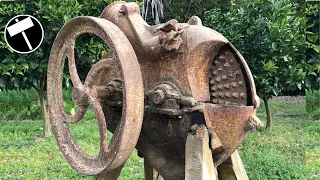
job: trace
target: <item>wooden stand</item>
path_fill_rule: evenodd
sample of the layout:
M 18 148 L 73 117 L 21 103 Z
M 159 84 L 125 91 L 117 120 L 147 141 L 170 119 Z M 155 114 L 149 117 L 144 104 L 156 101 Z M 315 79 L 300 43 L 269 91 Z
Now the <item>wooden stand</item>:
M 93 180 L 117 180 L 120 175 L 121 171 L 123 167 L 123 165 L 121 165 L 121 166 L 113 170 L 106 173 L 102 173 L 98 175 L 93 177 Z
M 224 162 L 216 168 L 213 162 L 211 150 L 209 146 L 209 137 L 208 132 L 205 126 L 201 126 L 194 132 L 189 134 L 187 138 L 185 156 L 186 160 L 185 165 L 185 180 L 225 180 L 249 180 L 240 157 L 237 150 Z M 145 180 L 165 180 L 152 166 L 149 161 L 145 157 L 144 162 Z M 119 176 L 123 165 L 113 171 L 95 176 L 93 180 L 116 180 Z
M 185 180 L 216 180 L 216 171 L 214 167 L 211 150 L 209 147 L 209 139 L 208 132 L 205 126 L 200 126 L 194 133 L 190 133 L 187 138 L 186 147 L 186 151 L 185 156 L 186 160 L 185 167 Z
M 145 180 L 164 180 L 164 178 L 157 172 L 146 158 L 144 158 L 144 168 L 145 176 Z
M 247 175 L 240 157 L 238 152 L 237 150 L 233 152 L 233 153 L 227 160 L 220 165 L 218 166 L 217 171 L 218 169 L 218 174 L 219 180 L 248 180 L 248 176 Z
M 194 133 L 190 133 L 187 138 L 186 147 L 186 151 L 185 158 L 186 156 L 185 175 L 185 180 L 195 180 L 193 179 L 202 180 L 248 180 L 248 178 L 242 162 L 237 150 L 224 162 L 216 168 L 213 162 L 211 150 L 209 146 L 209 137 L 207 129 L 203 126 L 200 126 Z M 147 159 L 145 159 L 144 162 L 145 176 L 145 180 L 163 180 L 163 178 L 151 165 Z

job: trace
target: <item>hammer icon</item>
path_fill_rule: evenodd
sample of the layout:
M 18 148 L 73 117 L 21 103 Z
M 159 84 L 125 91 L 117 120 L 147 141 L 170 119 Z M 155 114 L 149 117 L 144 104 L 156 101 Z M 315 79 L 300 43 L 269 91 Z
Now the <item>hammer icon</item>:
M 23 36 L 30 50 L 32 50 L 33 49 L 28 38 L 27 37 L 24 31 L 34 26 L 34 25 L 30 17 L 29 17 L 20 21 L 16 18 L 15 20 L 17 23 L 8 27 L 7 29 L 9 34 L 11 37 L 16 35 L 17 34 L 22 33 Z

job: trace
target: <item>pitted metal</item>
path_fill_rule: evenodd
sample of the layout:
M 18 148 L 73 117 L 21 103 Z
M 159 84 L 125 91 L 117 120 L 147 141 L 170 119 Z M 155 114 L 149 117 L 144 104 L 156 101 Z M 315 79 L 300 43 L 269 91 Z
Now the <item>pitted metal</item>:
M 242 143 L 248 131 L 259 129 L 261 124 L 255 113 L 259 103 L 251 73 L 243 57 L 227 39 L 219 33 L 202 25 L 200 18 L 194 16 L 189 19 L 188 23 L 180 23 L 175 20 L 171 20 L 163 24 L 150 26 L 141 18 L 139 6 L 135 3 L 115 2 L 106 7 L 99 18 L 83 17 L 74 19 L 65 25 L 59 33 L 53 47 L 49 63 L 48 78 L 48 92 L 49 108 L 52 122 L 59 145 L 69 163 L 80 172 L 93 175 L 119 167 L 128 157 L 135 145 L 140 156 L 146 157 L 154 168 L 166 179 L 184 179 L 185 155 L 185 146 L 187 135 L 193 125 L 206 125 L 211 139 L 211 148 L 215 165 L 222 163 Z M 85 32 L 94 33 L 103 39 L 113 50 L 94 65 L 83 86 L 77 75 L 73 52 L 74 41 L 77 36 Z M 99 156 L 90 158 L 81 153 L 73 142 L 65 122 L 76 123 L 81 119 L 89 105 L 93 107 L 97 116 L 101 134 L 101 151 Z M 61 81 L 65 50 L 68 50 L 69 69 L 74 87 L 73 101 L 80 106 L 75 116 L 68 116 L 63 112 L 61 92 Z M 104 146 L 106 128 L 115 134 L 110 147 Z

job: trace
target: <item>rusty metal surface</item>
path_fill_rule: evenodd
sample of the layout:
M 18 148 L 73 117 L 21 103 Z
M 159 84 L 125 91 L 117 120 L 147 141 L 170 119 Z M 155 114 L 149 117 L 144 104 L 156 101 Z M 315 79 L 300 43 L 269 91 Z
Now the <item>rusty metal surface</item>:
M 207 127 L 209 131 L 213 131 L 219 139 L 220 143 L 213 143 L 212 146 L 213 153 L 213 157 L 215 164 L 219 165 L 226 159 L 235 151 L 238 146 L 240 146 L 246 135 L 248 131 L 255 129 L 250 127 L 260 127 L 261 123 L 255 116 L 255 108 L 252 106 L 227 106 L 211 104 L 206 103 L 202 109 L 205 117 Z M 247 127 L 248 122 L 253 124 L 251 126 Z
M 134 149 L 140 133 L 143 115 L 143 86 L 140 68 L 135 53 L 127 39 L 120 29 L 110 22 L 100 18 L 88 17 L 79 17 L 72 20 L 63 27 L 57 36 L 52 48 L 49 62 L 48 73 L 48 103 L 51 121 L 57 141 L 67 161 L 76 169 L 80 172 L 89 175 L 95 175 L 107 170 L 115 169 L 124 163 Z M 112 68 L 108 62 L 110 59 L 103 59 L 94 65 L 88 74 L 84 84 L 80 81 L 75 65 L 74 48 L 75 41 L 78 36 L 85 33 L 90 33 L 98 36 L 107 43 L 113 52 L 115 60 L 121 68 L 123 97 L 122 112 L 122 116 L 118 124 L 117 129 L 110 144 L 107 144 L 107 133 L 106 118 L 102 110 L 102 106 L 100 100 L 101 96 L 108 95 L 104 88 L 94 86 L 97 75 L 104 70 Z M 68 123 L 76 123 L 81 119 L 89 105 L 92 107 L 95 113 L 100 132 L 100 151 L 98 156 L 89 156 L 81 151 L 75 143 L 68 127 Z M 62 81 L 63 69 L 66 55 L 68 58 L 69 70 L 74 88 L 72 97 L 74 101 L 79 107 L 75 115 L 71 116 L 66 114 L 64 111 L 62 93 Z
M 135 3 L 128 3 L 120 1 L 111 4 L 106 7 L 99 18 L 93 18 L 85 17 L 73 20 L 64 27 L 59 34 L 52 50 L 48 73 L 48 87 L 49 107 L 58 143 L 70 138 L 67 127 L 57 119 L 63 119 L 67 122 L 75 123 L 81 119 L 89 104 L 95 108 L 101 132 L 105 128 L 116 134 L 111 150 L 93 160 L 86 156 L 77 152 L 83 159 L 76 158 L 72 149 L 77 148 L 70 139 L 64 144 L 71 144 L 65 149 L 63 143 L 59 144 L 67 159 L 75 168 L 86 174 L 95 174 L 107 168 L 116 168 L 122 164 L 135 144 L 140 156 L 146 157 L 159 173 L 166 179 L 184 179 L 185 155 L 185 145 L 187 135 L 193 124 L 204 124 L 208 127 L 209 133 L 213 140 L 211 146 L 216 166 L 226 159 L 242 142 L 248 131 L 255 130 L 260 127 L 260 121 L 255 115 L 255 111 L 260 102 L 257 96 L 252 75 L 244 59 L 232 44 L 222 35 L 214 30 L 203 26 L 199 17 L 192 16 L 187 23 L 179 23 L 175 19 L 159 25 L 150 26 L 141 18 L 139 6 Z M 78 31 L 95 33 L 107 42 L 116 51 L 108 54 L 90 70 L 87 80 L 94 83 L 82 85 L 78 78 L 73 56 L 73 44 L 68 42 L 77 36 Z M 72 81 L 75 86 L 73 93 L 73 101 L 81 106 L 75 116 L 64 115 L 61 105 L 61 89 L 54 89 L 61 86 L 61 81 L 55 78 L 61 79 L 64 59 L 65 49 L 70 60 L 69 65 Z M 102 69 L 98 72 L 100 64 L 105 67 L 109 63 L 108 71 Z M 116 79 L 122 77 L 122 88 L 117 88 L 119 83 Z M 111 152 L 118 154 L 113 156 L 110 154 L 113 147 L 117 150 Z M 118 161 L 119 154 L 123 155 L 123 159 Z M 101 123 L 105 117 L 107 126 Z M 143 105 L 143 91 L 146 101 Z M 123 124 L 128 122 L 132 126 L 127 126 Z M 114 59 L 121 62 L 115 64 Z M 141 120 L 144 111 L 143 124 Z M 138 143 L 136 139 L 140 132 Z M 77 167 L 76 161 L 82 167 Z M 100 137 L 105 138 L 102 133 Z

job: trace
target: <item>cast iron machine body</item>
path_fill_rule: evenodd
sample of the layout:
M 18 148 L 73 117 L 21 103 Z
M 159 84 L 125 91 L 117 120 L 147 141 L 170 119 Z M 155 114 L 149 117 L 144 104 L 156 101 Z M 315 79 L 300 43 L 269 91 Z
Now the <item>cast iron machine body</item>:
M 255 130 L 260 127 L 260 121 L 255 115 L 256 109 L 259 105 L 259 99 L 256 94 L 254 83 L 251 73 L 244 59 L 231 43 L 219 33 L 202 25 L 201 20 L 195 16 L 190 18 L 187 23 L 178 23 L 175 19 L 163 24 L 150 26 L 141 18 L 139 6 L 135 3 L 115 2 L 106 7 L 99 18 L 93 17 L 78 17 L 65 24 L 58 34 L 52 48 L 48 68 L 48 101 L 50 117 L 58 144 L 66 159 L 72 166 L 80 172 L 89 175 L 95 175 L 112 170 L 122 165 L 136 147 L 139 155 L 148 159 L 154 168 L 166 179 L 184 179 L 185 151 L 185 145 L 187 136 L 194 124 L 205 124 L 210 134 L 210 144 L 215 165 L 219 165 L 231 155 L 242 142 L 248 131 Z M 74 51 L 76 37 L 86 33 L 96 34 L 110 47 L 110 51 L 93 66 L 83 83 L 77 73 Z M 90 156 L 82 152 L 73 140 L 68 127 L 68 123 L 77 123 L 84 115 L 89 105 L 94 110 L 100 131 L 100 152 L 98 156 Z M 64 112 L 62 93 L 62 76 L 66 57 L 73 86 L 72 97 L 78 108 L 74 115 L 69 115 Z M 111 142 L 107 143 L 107 129 L 113 133 Z

